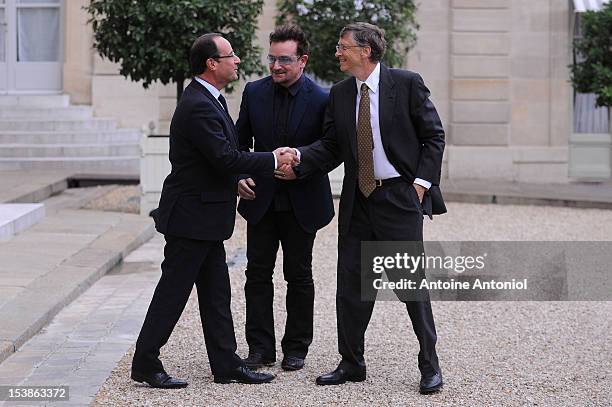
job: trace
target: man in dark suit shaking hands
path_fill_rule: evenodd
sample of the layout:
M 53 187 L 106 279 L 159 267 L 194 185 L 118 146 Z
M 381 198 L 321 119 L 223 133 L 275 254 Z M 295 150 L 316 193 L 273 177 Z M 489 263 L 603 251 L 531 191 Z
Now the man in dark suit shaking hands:
M 132 365 L 132 379 L 160 388 L 186 387 L 187 382 L 168 376 L 159 358 L 160 348 L 166 344 L 186 304 L 194 284 L 196 285 L 203 330 L 212 373 L 216 383 L 266 383 L 274 378 L 272 374 L 254 372 L 247 368 L 236 353 L 236 343 L 230 305 L 230 285 L 223 241 L 232 235 L 235 220 L 237 173 L 252 172 L 272 177 L 274 169 L 284 164 L 296 164 L 294 156 L 278 152 L 252 153 L 239 151 L 237 136 L 223 96 L 220 92 L 227 84 L 237 79 L 237 70 L 240 59 L 233 51 L 230 43 L 218 33 L 208 33 L 195 40 L 190 51 L 190 63 L 194 78 L 185 90 L 177 106 L 171 122 L 169 158 L 173 168 L 164 182 L 159 207 L 154 216 L 157 230 L 165 236 L 164 260 L 161 266 L 162 275 L 156 288 L 138 339 Z
M 372 313 L 374 302 L 361 300 L 361 241 L 422 241 L 423 216 L 441 213 L 446 210 L 438 187 L 444 146 L 444 131 L 438 115 L 429 98 L 429 92 L 419 75 L 410 71 L 388 68 L 380 63 L 385 50 L 384 30 L 368 23 L 355 23 L 342 28 L 336 50 L 341 70 L 354 76 L 332 86 L 324 125 L 326 133 L 321 140 L 309 146 L 300 148 L 301 163 L 296 172 L 302 176 L 315 169 L 324 168 L 327 163 L 339 158 L 344 162 L 345 172 L 339 210 L 339 229 L 336 303 L 339 349 L 342 359 L 336 370 L 317 378 L 318 385 L 331 385 L 365 380 L 364 335 Z M 404 301 L 420 346 L 418 365 L 421 372 L 420 392 L 427 393 L 438 391 L 442 385 L 442 378 L 435 347 L 437 338 L 430 302 L 426 301 Z
M 283 251 L 283 274 L 287 284 L 286 305 L 287 315 L 284 334 L 281 344 L 283 355 L 281 366 L 284 370 L 298 370 L 302 368 L 313 337 L 314 286 L 312 276 L 312 253 L 316 232 L 331 221 L 334 211 L 327 171 L 317 171 L 306 179 L 297 180 L 290 165 L 279 170 L 279 179 L 253 175 L 244 175 L 237 189 L 242 198 L 237 210 L 247 221 L 247 264 L 245 289 L 246 305 L 246 337 L 249 348 L 249 356 L 245 361 L 248 366 L 255 368 L 273 364 L 276 359 L 276 344 L 274 328 L 273 305 L 274 290 L 272 278 L 279 244 Z M 247 150 L 254 147 L 254 151 L 271 151 L 279 146 L 290 145 L 307 145 L 322 137 L 323 120 L 328 94 L 302 72 L 308 60 L 309 45 L 305 35 L 299 27 L 293 24 L 287 24 L 276 28 L 270 35 L 268 62 L 271 75 L 247 84 L 243 93 L 240 114 L 236 125 L 241 149 Z

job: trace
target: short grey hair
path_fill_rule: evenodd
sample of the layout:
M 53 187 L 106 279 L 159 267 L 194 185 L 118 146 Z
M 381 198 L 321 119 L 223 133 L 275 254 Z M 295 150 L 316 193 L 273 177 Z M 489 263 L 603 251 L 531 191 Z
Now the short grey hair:
M 342 37 L 348 33 L 352 33 L 354 39 L 359 46 L 363 47 L 367 46 L 371 48 L 370 60 L 373 62 L 378 62 L 382 60 L 386 47 L 386 41 L 384 37 L 385 30 L 375 25 L 363 22 L 355 22 L 357 23 L 352 23 L 342 28 L 340 32 L 340 37 Z

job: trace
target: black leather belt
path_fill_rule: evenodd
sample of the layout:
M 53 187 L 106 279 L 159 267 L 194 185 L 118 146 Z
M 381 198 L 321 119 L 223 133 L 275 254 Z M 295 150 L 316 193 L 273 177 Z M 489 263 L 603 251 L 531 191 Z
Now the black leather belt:
M 376 187 L 379 187 L 391 185 L 401 182 L 407 182 L 405 179 L 400 176 L 399 176 L 397 177 L 396 177 L 385 179 L 378 180 L 377 178 L 375 181 Z

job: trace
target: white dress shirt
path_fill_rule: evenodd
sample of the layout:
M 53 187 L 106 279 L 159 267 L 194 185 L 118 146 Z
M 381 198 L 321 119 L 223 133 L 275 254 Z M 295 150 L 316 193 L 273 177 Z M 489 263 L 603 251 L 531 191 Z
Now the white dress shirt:
M 357 89 L 356 110 L 355 121 L 358 126 L 359 105 L 361 98 L 361 85 L 365 83 L 369 89 L 368 93 L 370 102 L 370 117 L 373 140 L 373 151 L 374 177 L 378 180 L 382 180 L 390 178 L 399 177 L 400 175 L 393 165 L 389 161 L 383 147 L 380 129 L 379 113 L 379 101 L 380 93 L 379 89 L 380 77 L 380 63 L 378 63 L 365 82 L 355 78 Z M 427 189 L 431 188 L 431 182 L 418 178 L 413 181 Z
M 219 99 L 218 99 L 221 94 L 221 92 L 215 87 L 206 81 L 199 77 L 195 76 L 194 75 L 194 80 L 195 80 L 206 88 L 213 96 L 217 101 L 224 111 L 226 109 L 225 108 L 222 104 Z M 275 170 L 278 166 L 276 155 L 272 152 L 272 153 L 274 157 L 274 168 Z M 228 114 L 229 116 L 229 112 L 227 112 Z
M 225 109 L 218 98 L 221 94 L 221 92 L 215 87 L 206 81 L 200 78 L 201 77 L 194 76 L 194 79 L 199 83 L 205 87 L 213 96 L 217 101 L 221 107 L 225 110 Z

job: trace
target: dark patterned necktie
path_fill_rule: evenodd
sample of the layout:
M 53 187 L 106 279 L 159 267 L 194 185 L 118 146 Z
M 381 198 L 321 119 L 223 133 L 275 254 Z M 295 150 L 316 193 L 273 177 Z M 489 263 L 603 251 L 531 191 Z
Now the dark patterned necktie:
M 368 87 L 364 82 L 361 86 L 361 98 L 359 104 L 357 131 L 358 159 L 358 177 L 359 187 L 364 196 L 367 197 L 375 190 L 375 182 L 373 164 L 373 141 L 370 112 L 370 103 Z

